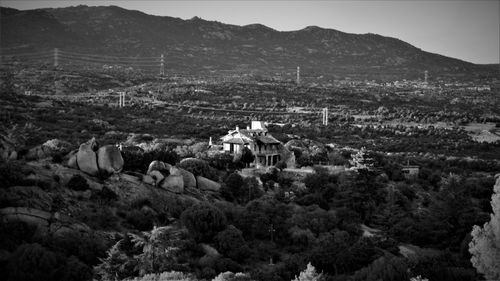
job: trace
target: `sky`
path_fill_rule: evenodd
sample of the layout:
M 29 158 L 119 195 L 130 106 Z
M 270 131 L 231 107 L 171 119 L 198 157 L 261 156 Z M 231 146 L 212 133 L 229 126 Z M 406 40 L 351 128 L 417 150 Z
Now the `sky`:
M 148 14 L 177 17 L 187 19 L 197 16 L 206 20 L 213 20 L 229 24 L 242 25 L 259 23 L 281 31 L 297 30 L 313 25 L 357 34 L 373 33 L 401 39 L 425 51 L 444 55 L 475 63 L 500 63 L 500 0 L 402 0 L 398 1 L 358 0 L 345 1 L 341 0 L 282 0 L 274 1 L 259 0 L 185 1 L 166 0 L 146 1 L 57 0 L 53 1 L 37 0 L 0 0 L 0 5 L 23 10 L 41 8 L 74 6 L 78 5 L 99 6 L 116 5 L 127 9 L 138 10 Z

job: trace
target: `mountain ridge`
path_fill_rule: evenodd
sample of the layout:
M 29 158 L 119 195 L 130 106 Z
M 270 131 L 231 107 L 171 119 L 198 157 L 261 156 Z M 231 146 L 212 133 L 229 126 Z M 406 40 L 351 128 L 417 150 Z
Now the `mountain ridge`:
M 137 57 L 157 56 L 165 54 L 170 71 L 193 73 L 204 71 L 228 70 L 235 73 L 272 74 L 294 71 L 297 66 L 310 75 L 352 76 L 369 77 L 387 76 L 404 77 L 422 77 L 424 70 L 445 75 L 456 75 L 463 76 L 488 73 L 495 67 L 488 65 L 480 65 L 438 54 L 427 52 L 399 39 L 371 33 L 362 34 L 346 33 L 338 30 L 312 26 L 292 31 L 279 31 L 258 23 L 241 26 L 206 20 L 196 17 L 188 20 L 167 16 L 148 15 L 140 11 L 126 9 L 116 6 L 89 6 L 81 5 L 64 8 L 48 8 L 22 11 L 14 9 L 1 7 L 1 41 L 0 46 L 5 53 L 13 52 L 46 50 L 54 48 L 67 49 L 84 53 Z

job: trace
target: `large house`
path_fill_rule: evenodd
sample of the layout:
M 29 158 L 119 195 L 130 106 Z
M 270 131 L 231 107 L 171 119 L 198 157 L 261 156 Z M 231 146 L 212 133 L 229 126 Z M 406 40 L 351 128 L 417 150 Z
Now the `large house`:
M 232 154 L 237 154 L 241 152 L 244 146 L 245 147 L 249 148 L 255 156 L 255 164 L 265 166 L 271 166 L 276 164 L 280 159 L 279 149 L 281 142 L 268 133 L 268 131 L 263 122 L 259 121 L 252 121 L 250 126 L 245 129 L 241 129 L 237 126 L 234 130 L 230 130 L 226 136 L 222 137 L 223 150 Z

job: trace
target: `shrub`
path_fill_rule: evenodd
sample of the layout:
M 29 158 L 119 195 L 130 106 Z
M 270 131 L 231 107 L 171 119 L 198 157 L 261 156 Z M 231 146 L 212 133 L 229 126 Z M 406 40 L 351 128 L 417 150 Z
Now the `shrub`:
M 131 207 L 136 209 L 141 208 L 144 206 L 148 206 L 151 207 L 152 205 L 150 199 L 146 197 L 135 198 L 131 203 Z
M 41 246 L 40 244 L 35 243 L 33 244 L 24 244 L 17 248 L 17 249 L 12 255 L 9 262 L 9 276 L 8 280 L 24 281 L 53 280 L 55 279 L 58 267 L 58 262 L 54 253 Z
M 147 274 L 141 277 L 137 277 L 129 281 L 198 281 L 194 277 L 189 274 L 188 274 L 181 272 L 173 271 L 168 272 Z
M 181 219 L 183 223 L 196 240 L 204 242 L 207 241 L 211 241 L 215 235 L 226 227 L 227 220 L 224 214 L 218 209 L 207 203 L 199 203 L 192 206 L 183 212 L 181 216 Z
M 6 222 L 0 224 L 0 249 L 5 249 L 9 251 L 15 250 L 17 246 L 23 243 L 30 243 L 36 230 L 36 226 L 28 224 L 24 222 L 16 221 Z
M 184 159 L 178 166 L 178 167 L 186 170 L 192 173 L 196 176 L 202 176 L 209 179 L 216 181 L 219 181 L 217 173 L 214 168 L 210 167 L 208 163 L 206 161 L 198 159 Z
M 63 236 L 51 237 L 46 237 L 43 243 L 45 245 L 53 251 L 62 253 L 67 256 L 75 256 L 80 261 L 89 266 L 97 264 L 100 258 L 105 256 L 106 248 L 105 239 L 95 234 L 96 233 L 83 234 L 76 232 L 67 232 Z
M 83 191 L 89 189 L 89 186 L 86 179 L 82 176 L 78 174 L 76 174 L 71 177 L 67 184 L 67 187 L 73 190 L 79 191 Z
M 138 230 L 143 231 L 151 230 L 153 227 L 154 221 L 156 220 L 155 215 L 149 212 L 145 212 L 141 210 L 133 209 L 133 210 L 128 213 L 127 212 L 126 218 L 127 222 L 131 224 L 134 228 Z
M 68 281 L 80 281 L 91 280 L 92 278 L 92 269 L 88 266 L 83 263 L 74 256 L 71 256 L 67 261 L 65 266 L 65 270 L 63 272 L 61 280 Z
M 245 239 L 243 238 L 242 231 L 238 229 L 232 225 L 229 225 L 226 229 L 218 233 L 215 239 L 216 240 L 217 248 L 221 253 L 228 257 L 237 261 L 243 261 L 249 254 L 250 250 L 247 245 Z
M 230 272 L 223 272 L 225 273 L 221 273 L 212 280 L 213 281 L 250 281 L 252 280 L 249 275 L 239 272 L 235 274 L 236 273 Z
M 6 188 L 11 186 L 22 185 L 29 185 L 34 184 L 30 181 L 25 179 L 25 175 L 29 173 L 29 170 L 21 163 L 17 161 L 11 161 L 8 163 L 0 163 L 0 188 Z
M 91 199 L 95 200 L 104 205 L 109 203 L 118 199 L 118 195 L 108 187 L 104 186 L 101 190 L 92 190 L 92 192 Z

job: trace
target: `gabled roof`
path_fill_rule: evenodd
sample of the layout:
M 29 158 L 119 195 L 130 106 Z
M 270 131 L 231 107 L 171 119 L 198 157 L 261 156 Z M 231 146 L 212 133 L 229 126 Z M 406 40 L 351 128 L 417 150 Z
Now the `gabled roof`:
M 265 135 L 267 136 L 258 136 L 254 138 L 257 142 L 260 142 L 266 144 L 278 144 L 281 142 L 279 141 L 270 135 Z
M 224 143 L 245 144 L 251 142 L 255 142 L 265 144 L 279 144 L 280 142 L 279 140 L 275 139 L 272 135 L 268 134 L 266 130 L 247 130 L 243 129 L 236 131 L 237 130 L 229 131 L 228 135 L 224 136 L 221 138 Z
M 233 137 L 235 138 L 228 139 L 222 142 L 226 143 L 241 144 L 245 144 L 245 143 L 242 138 L 241 138 Z

